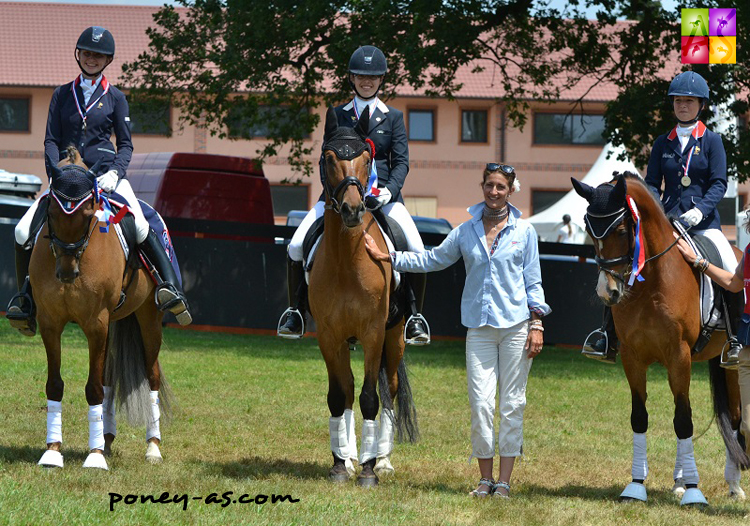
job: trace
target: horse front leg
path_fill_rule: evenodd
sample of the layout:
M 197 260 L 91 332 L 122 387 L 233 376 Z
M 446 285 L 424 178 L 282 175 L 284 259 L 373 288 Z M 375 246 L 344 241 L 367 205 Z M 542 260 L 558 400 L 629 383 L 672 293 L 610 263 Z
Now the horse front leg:
M 104 366 L 109 323 L 109 312 L 105 311 L 82 327 L 89 343 L 89 374 L 85 390 L 86 399 L 88 403 L 89 439 L 88 443 L 89 453 L 82 467 L 108 470 L 108 466 L 104 456 L 105 443 L 104 434 L 104 390 L 103 386 Z
M 144 349 L 145 368 L 150 389 L 150 413 L 147 418 L 146 443 L 147 441 L 146 461 L 152 464 L 157 464 L 163 461 L 159 446 L 161 441 L 160 424 L 161 411 L 159 393 L 161 386 L 161 372 L 158 360 L 162 338 L 161 323 L 164 315 L 159 312 L 154 302 L 148 301 L 135 313 L 140 327 Z
M 394 433 L 396 425 L 396 416 L 394 412 L 395 402 L 399 386 L 398 379 L 398 369 L 403 357 L 405 345 L 403 338 L 403 322 L 387 331 L 385 337 L 385 366 L 380 370 L 384 371 L 391 402 L 391 407 L 382 407 L 380 414 L 380 423 L 377 453 L 377 459 L 374 470 L 378 477 L 391 476 L 395 471 L 390 460 L 394 442 Z
M 631 471 L 632 480 L 620 495 L 620 501 L 647 501 L 647 493 L 644 483 L 648 473 L 646 432 L 648 428 L 648 413 L 646 407 L 647 394 L 646 385 L 646 373 L 647 367 L 626 347 L 622 344 L 621 353 L 624 368 L 631 391 L 631 427 L 633 431 L 633 451 Z
M 379 481 L 378 477 L 374 470 L 378 454 L 379 426 L 376 419 L 379 409 L 379 401 L 377 389 L 378 376 L 380 370 L 385 334 L 384 326 L 368 331 L 368 337 L 362 339 L 365 359 L 365 371 L 363 384 L 359 399 L 363 419 L 361 444 L 359 461 L 362 468 L 357 480 L 357 484 L 362 487 L 373 487 L 378 485 Z
M 48 367 L 48 373 L 46 385 L 47 405 L 47 425 L 46 450 L 37 464 L 46 467 L 63 467 L 63 456 L 61 452 L 62 436 L 62 400 L 64 392 L 64 383 L 61 377 L 61 335 L 65 324 L 59 324 L 49 316 L 40 308 L 38 317 L 39 326 L 47 357 Z
M 352 409 L 354 396 L 354 382 L 350 364 L 350 351 L 347 343 L 337 344 L 324 336 L 323 332 L 319 331 L 319 345 L 325 361 L 328 373 L 329 387 L 327 395 L 327 401 L 330 413 L 329 426 L 330 444 L 334 462 L 329 472 L 328 478 L 333 482 L 346 482 L 356 474 L 354 463 L 357 455 L 356 435 L 354 428 L 354 417 Z

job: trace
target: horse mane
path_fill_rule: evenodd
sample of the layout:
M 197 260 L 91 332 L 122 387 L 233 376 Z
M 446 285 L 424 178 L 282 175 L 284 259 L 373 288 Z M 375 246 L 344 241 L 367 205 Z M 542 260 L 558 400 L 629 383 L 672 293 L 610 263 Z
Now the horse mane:
M 646 216 L 652 216 L 652 220 L 659 216 L 664 221 L 668 223 L 669 221 L 663 210 L 663 205 L 657 198 L 653 192 L 646 184 L 644 180 L 639 174 L 628 171 L 621 173 L 616 172 L 612 175 L 616 176 L 613 182 L 622 177 L 626 178 L 627 189 L 627 193 L 633 196 L 641 213 L 646 212 Z
M 65 148 L 66 156 L 58 162 L 57 166 L 61 167 L 69 165 L 75 165 L 82 166 L 87 169 L 90 168 L 85 165 L 79 152 L 75 146 L 71 144 Z

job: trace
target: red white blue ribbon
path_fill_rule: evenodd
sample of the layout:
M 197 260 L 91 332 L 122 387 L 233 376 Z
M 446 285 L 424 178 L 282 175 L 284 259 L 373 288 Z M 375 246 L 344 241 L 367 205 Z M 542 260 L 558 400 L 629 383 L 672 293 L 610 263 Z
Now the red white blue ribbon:
M 640 281 L 644 281 L 644 279 L 640 274 L 645 264 L 645 252 L 643 242 L 641 227 L 641 220 L 636 203 L 630 195 L 626 195 L 626 201 L 636 224 L 635 229 L 635 244 L 633 256 L 632 271 L 628 282 L 628 286 L 632 286 L 636 278 Z
M 88 111 L 109 91 L 110 85 L 106 78 L 102 74 L 102 78 L 100 84 L 103 90 L 101 94 L 83 110 L 81 108 L 81 104 L 77 96 L 75 88 L 81 83 L 82 75 L 79 75 L 76 79 L 71 87 L 76 103 L 76 107 L 82 119 L 83 126 L 85 125 Z
M 108 198 L 104 195 L 99 195 L 100 205 L 100 209 L 94 214 L 104 225 L 99 227 L 101 233 L 108 233 L 110 224 L 118 224 L 129 211 L 128 205 L 123 206 L 118 212 L 117 214 L 114 213 Z

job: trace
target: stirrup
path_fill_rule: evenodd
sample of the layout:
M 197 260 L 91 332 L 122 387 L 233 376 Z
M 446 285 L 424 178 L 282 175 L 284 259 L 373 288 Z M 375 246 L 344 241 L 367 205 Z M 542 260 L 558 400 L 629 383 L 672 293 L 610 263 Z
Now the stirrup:
M 609 350 L 610 348 L 608 335 L 606 331 L 601 329 L 595 329 L 585 339 L 581 353 L 588 358 L 595 359 L 604 362 L 612 364 L 616 362 L 609 358 Z M 605 351 L 603 352 L 596 351 L 593 346 L 600 338 L 602 335 L 605 340 Z
M 301 339 L 305 333 L 305 318 L 297 308 L 288 307 L 282 314 L 279 320 L 277 327 L 277 336 L 287 339 Z M 287 315 L 293 316 L 295 315 L 299 317 L 301 321 L 301 333 L 297 334 L 288 332 L 282 332 L 282 330 L 285 320 L 286 322 Z
M 730 357 L 729 352 L 733 346 L 732 344 L 740 345 L 734 336 L 727 340 L 722 348 L 720 356 L 720 366 L 725 369 L 732 370 L 737 370 L 739 367 L 739 355 Z
M 157 286 L 155 293 L 155 301 L 160 311 L 168 310 L 175 316 L 179 324 L 183 326 L 188 325 L 192 322 L 192 317 L 189 311 L 186 298 L 176 288 L 172 283 L 164 282 Z
M 25 291 L 25 287 L 12 297 L 7 308 L 6 316 L 11 326 L 16 329 L 25 336 L 32 337 L 36 334 L 36 311 L 32 296 Z M 30 306 L 30 312 L 27 312 L 22 309 L 24 303 Z M 15 300 L 19 300 L 18 304 L 14 305 Z
M 418 313 L 410 316 L 404 326 L 404 339 L 405 343 L 409 345 L 420 346 L 428 345 L 431 341 L 431 332 L 430 327 L 427 321 L 421 313 Z M 407 339 L 407 330 L 409 323 L 414 320 L 423 322 L 424 326 L 426 330 L 426 340 L 424 336 L 422 337 Z

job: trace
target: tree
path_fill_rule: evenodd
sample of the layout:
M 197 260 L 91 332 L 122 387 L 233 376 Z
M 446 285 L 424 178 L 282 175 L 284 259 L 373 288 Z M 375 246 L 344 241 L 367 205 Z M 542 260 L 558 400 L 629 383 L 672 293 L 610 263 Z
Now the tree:
M 318 116 L 309 110 L 321 104 L 340 102 L 351 96 L 347 75 L 348 58 L 358 45 L 372 44 L 381 48 L 389 59 L 389 70 L 384 88 L 386 97 L 399 87 L 407 84 L 432 96 L 453 97 L 457 91 L 456 70 L 468 65 L 476 69 L 495 67 L 499 73 L 498 100 L 504 101 L 511 125 L 524 126 L 530 100 L 552 102 L 575 86 L 614 83 L 621 94 L 606 107 L 606 135 L 615 145 L 623 144 L 636 163 L 645 166 L 652 141 L 674 123 L 666 93 L 669 81 L 678 71 L 679 29 L 678 13 L 665 11 L 659 1 L 629 0 L 587 0 L 586 4 L 597 10 L 596 20 L 586 20 L 580 1 L 567 2 L 562 10 L 550 7 L 542 0 L 433 0 L 309 1 L 302 3 L 291 0 L 179 0 L 188 12 L 166 6 L 155 15 L 156 28 L 149 30 L 150 48 L 123 69 L 134 100 L 169 103 L 181 109 L 184 123 L 205 125 L 211 133 L 224 137 L 229 133 L 247 137 L 261 134 L 269 139 L 259 157 L 275 156 L 285 144 L 293 168 L 310 175 L 312 151 L 302 142 L 318 125 Z M 708 80 L 714 104 L 729 103 L 733 115 L 747 115 L 750 71 L 740 65 L 719 64 L 694 68 Z M 750 142 L 746 126 L 725 135 L 730 172 L 745 181 L 750 175 Z M 741 58 L 750 25 L 750 13 L 737 9 L 737 53 Z

